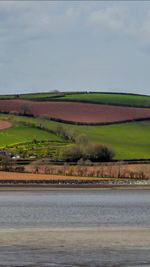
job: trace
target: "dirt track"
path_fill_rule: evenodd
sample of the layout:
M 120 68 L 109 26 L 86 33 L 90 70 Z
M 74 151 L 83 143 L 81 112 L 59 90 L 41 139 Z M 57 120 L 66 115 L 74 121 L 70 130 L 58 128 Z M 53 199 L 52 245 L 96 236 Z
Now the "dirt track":
M 7 121 L 1 121 L 0 119 L 0 130 L 10 128 L 11 127 L 11 123 Z
M 8 112 L 17 111 L 15 112 L 29 113 L 37 116 L 42 115 L 46 115 L 50 118 L 57 119 L 61 119 L 67 121 L 77 122 L 84 123 L 109 123 L 123 121 L 139 119 L 150 118 L 150 109 L 146 108 L 122 107 L 119 106 L 94 104 L 66 102 L 36 102 L 21 100 L 0 100 L 0 112 Z M 25 112 L 23 110 L 27 109 Z

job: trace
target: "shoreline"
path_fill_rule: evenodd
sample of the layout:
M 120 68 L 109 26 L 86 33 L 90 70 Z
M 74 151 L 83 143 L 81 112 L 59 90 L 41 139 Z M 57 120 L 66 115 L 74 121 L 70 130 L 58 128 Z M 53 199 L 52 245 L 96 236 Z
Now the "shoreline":
M 94 248 L 99 247 L 116 247 L 120 246 L 125 247 L 125 246 L 132 247 L 143 247 L 150 246 L 150 235 L 149 233 L 150 227 L 148 226 L 113 226 L 106 227 L 104 226 L 94 227 L 79 227 L 75 228 L 67 227 L 61 228 L 63 227 L 41 227 L 33 228 L 35 227 L 13 229 L 7 228 L 0 229 L 0 233 L 1 237 L 0 245 L 4 243 L 8 245 L 22 245 L 38 247 L 54 247 L 58 245 L 63 242 L 66 247 L 76 247 L 76 244 L 83 246 L 90 249 L 92 244 Z
M 0 191 L 51 191 L 64 190 L 62 191 L 69 190 L 150 190 L 150 185 L 101 185 L 93 184 L 87 185 L 81 184 L 83 185 L 72 185 L 74 184 L 68 185 L 70 184 L 64 185 L 57 184 L 45 185 L 36 185 L 31 184 L 25 185 L 18 185 L 14 184 L 8 185 L 4 185 L 0 184 Z
M 90 267 L 119 266 L 149 266 L 150 260 L 150 242 L 149 227 L 118 227 L 117 229 L 113 227 L 107 228 L 100 227 L 95 229 L 88 228 L 86 229 L 44 229 L 39 228 L 37 229 L 32 229 L 6 230 L 0 231 L 1 238 L 0 243 L 0 264 L 7 267 L 14 266 L 23 267 L 38 266 L 43 267 L 47 266 L 66 267 L 64 266 L 74 267 L 85 266 Z

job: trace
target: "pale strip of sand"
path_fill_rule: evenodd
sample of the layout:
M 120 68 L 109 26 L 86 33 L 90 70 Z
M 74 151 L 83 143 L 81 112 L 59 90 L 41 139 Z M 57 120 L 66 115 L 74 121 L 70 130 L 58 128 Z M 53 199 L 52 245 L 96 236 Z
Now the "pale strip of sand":
M 9 229 L 0 229 L 0 246 L 3 245 L 11 246 L 12 245 L 20 246 L 42 247 L 51 248 L 58 247 L 62 245 L 68 248 L 82 247 L 82 249 L 86 249 L 91 248 L 91 249 L 98 248 L 118 248 L 124 247 L 133 248 L 141 248 L 150 247 L 150 227 L 129 227 L 124 226 L 120 227 L 94 227 L 68 228 L 33 228 Z
M 150 185 L 99 185 L 95 184 L 85 185 L 56 185 L 58 184 L 50 185 L 27 185 L 15 185 L 11 184 L 13 185 L 0 185 L 0 191 L 61 191 L 76 190 L 80 191 L 91 190 L 150 190 Z

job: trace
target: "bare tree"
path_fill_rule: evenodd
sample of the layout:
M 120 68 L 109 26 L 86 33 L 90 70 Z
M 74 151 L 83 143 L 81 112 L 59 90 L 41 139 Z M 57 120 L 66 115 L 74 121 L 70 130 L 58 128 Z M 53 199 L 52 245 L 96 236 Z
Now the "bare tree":
M 31 114 L 31 108 L 29 104 L 27 103 L 25 103 L 21 105 L 20 109 L 20 113 L 24 115 L 28 115 Z

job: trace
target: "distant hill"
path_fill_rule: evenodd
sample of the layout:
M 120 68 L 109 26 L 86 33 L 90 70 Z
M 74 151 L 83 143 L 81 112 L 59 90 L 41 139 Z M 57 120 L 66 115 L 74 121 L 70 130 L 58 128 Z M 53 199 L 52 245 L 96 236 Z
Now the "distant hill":
M 43 92 L 39 93 L 22 94 L 12 95 L 0 95 L 0 99 L 22 99 L 38 101 L 64 101 L 83 102 L 92 103 L 105 104 L 118 105 L 123 106 L 144 107 L 150 107 L 150 96 L 144 95 L 135 94 L 117 93 L 110 93 L 98 92 L 100 93 L 94 92 L 64 92 Z

